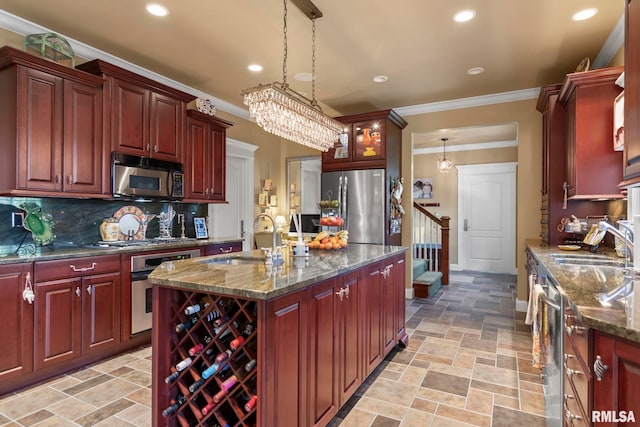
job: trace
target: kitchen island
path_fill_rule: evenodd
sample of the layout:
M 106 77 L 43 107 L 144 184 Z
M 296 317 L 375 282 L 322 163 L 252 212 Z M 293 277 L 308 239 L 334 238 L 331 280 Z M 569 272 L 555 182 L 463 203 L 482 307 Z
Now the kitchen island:
M 149 277 L 154 286 L 153 368 L 153 425 L 239 425 L 243 426 L 326 425 L 364 380 L 398 343 L 406 343 L 404 298 L 405 280 L 405 247 L 353 244 L 338 251 L 313 251 L 308 258 L 284 257 L 284 265 L 266 265 L 259 251 L 163 263 Z

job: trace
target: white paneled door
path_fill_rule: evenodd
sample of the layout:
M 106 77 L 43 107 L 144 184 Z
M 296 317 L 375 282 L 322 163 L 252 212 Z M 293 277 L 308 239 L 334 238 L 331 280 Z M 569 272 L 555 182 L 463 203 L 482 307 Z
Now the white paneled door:
M 468 165 L 458 166 L 458 231 L 459 265 L 462 269 L 477 271 L 515 274 L 517 272 L 515 251 L 516 221 L 516 163 L 498 163 L 494 164 Z

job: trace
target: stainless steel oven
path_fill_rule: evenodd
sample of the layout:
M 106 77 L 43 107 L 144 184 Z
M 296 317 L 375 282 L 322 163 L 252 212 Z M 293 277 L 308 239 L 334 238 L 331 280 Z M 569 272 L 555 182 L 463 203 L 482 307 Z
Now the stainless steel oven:
M 200 250 L 196 249 L 192 250 L 178 250 L 159 253 L 137 255 L 131 256 L 131 335 L 151 329 L 152 325 L 152 287 L 148 277 L 151 272 L 164 261 L 187 259 L 200 256 Z

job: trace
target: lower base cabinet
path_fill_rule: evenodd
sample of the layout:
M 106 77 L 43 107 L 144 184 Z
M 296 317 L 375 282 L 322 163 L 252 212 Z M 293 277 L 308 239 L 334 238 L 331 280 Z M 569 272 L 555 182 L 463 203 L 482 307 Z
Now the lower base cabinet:
M 598 331 L 594 331 L 593 362 L 594 385 L 593 410 L 591 421 L 594 426 L 638 425 L 640 419 L 640 343 L 633 342 Z
M 0 312 L 0 322 L 3 326 L 0 330 L 0 341 L 2 345 L 2 351 L 0 351 L 0 383 L 5 383 L 10 379 L 17 379 L 33 370 L 33 304 L 23 298 L 24 291 L 32 287 L 32 263 L 19 263 L 21 264 L 4 265 L 0 266 L 0 301 L 2 301 L 2 308 Z
M 404 309 L 400 309 L 398 298 L 404 292 L 404 254 L 344 274 L 267 301 L 257 301 L 218 294 L 154 286 L 153 371 L 153 425 L 196 426 L 220 425 L 277 427 L 284 426 L 326 426 L 361 384 L 364 379 L 397 343 L 396 335 L 406 343 L 404 328 Z M 176 326 L 190 319 L 184 313 L 187 307 L 206 299 L 213 301 L 186 331 L 176 332 Z M 215 354 L 224 353 L 229 347 L 228 370 L 206 378 L 204 372 L 214 364 Z M 225 326 L 216 331 L 208 318 L 215 312 L 229 319 Z M 256 369 L 247 374 L 242 369 L 244 359 L 256 358 Z M 247 322 L 257 322 L 257 330 L 247 335 L 242 332 Z M 228 340 L 240 337 L 244 340 L 239 349 L 233 351 Z M 176 367 L 190 355 L 192 360 L 186 369 L 177 371 Z M 238 380 L 229 389 L 224 383 L 233 374 Z M 257 396 L 257 405 L 249 408 L 245 405 L 253 395 Z M 386 277 L 380 278 L 391 260 L 393 266 Z M 203 344 L 198 353 L 191 355 L 192 346 Z M 393 346 L 382 339 L 385 335 L 392 338 Z M 221 338 L 227 329 L 230 337 Z M 386 335 L 382 329 L 388 324 L 388 331 Z

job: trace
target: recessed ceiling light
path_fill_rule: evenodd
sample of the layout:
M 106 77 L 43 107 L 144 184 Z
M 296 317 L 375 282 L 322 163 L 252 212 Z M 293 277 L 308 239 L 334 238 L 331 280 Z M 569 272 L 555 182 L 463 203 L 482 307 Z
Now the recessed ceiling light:
M 169 12 L 167 8 L 159 4 L 154 3 L 150 3 L 146 5 L 146 10 L 151 14 L 157 16 L 166 16 L 170 13 Z
M 388 77 L 383 75 L 377 75 L 379 76 L 374 76 L 373 79 L 374 82 L 379 83 L 386 82 L 388 79 Z
M 259 72 L 263 70 L 263 68 L 261 65 L 257 64 L 250 64 L 247 69 L 253 72 Z
M 311 73 L 305 72 L 301 72 L 303 73 L 298 73 L 294 75 L 294 78 L 299 81 L 306 82 L 312 81 L 312 79 L 313 77 Z
M 483 73 L 486 70 L 482 67 L 473 67 L 467 70 L 467 74 L 471 75 L 475 75 Z
M 597 14 L 598 10 L 597 8 L 589 8 L 576 12 L 571 18 L 575 21 L 580 21 L 589 19 L 595 15 Z
M 459 22 L 466 22 L 472 20 L 475 16 L 476 12 L 473 10 L 464 10 L 459 12 L 454 15 L 454 21 Z

